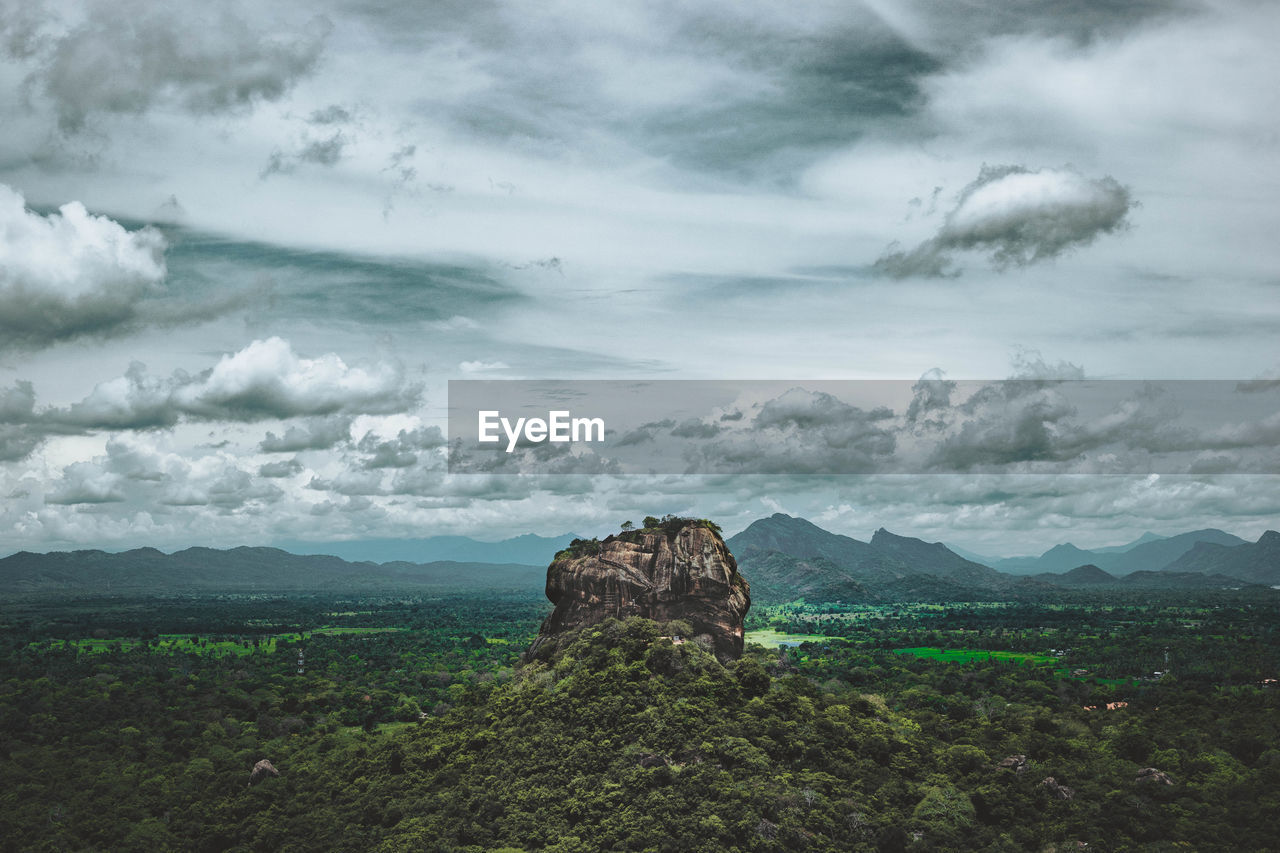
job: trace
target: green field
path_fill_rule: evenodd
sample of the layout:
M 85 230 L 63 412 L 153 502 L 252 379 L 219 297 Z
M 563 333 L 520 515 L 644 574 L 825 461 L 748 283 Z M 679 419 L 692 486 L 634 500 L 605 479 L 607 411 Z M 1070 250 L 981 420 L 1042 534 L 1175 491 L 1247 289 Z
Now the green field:
M 277 640 L 303 641 L 309 636 L 334 636 L 399 632 L 405 629 L 395 627 L 324 626 L 301 634 L 296 632 L 270 635 L 258 635 L 258 645 L 254 645 L 254 637 L 241 637 L 217 640 L 196 634 L 162 634 L 150 645 L 158 651 L 170 651 L 191 652 L 208 655 L 247 655 L 255 651 L 275 652 Z M 47 650 L 74 649 L 81 653 L 94 654 L 112 651 L 130 651 L 145 644 L 139 638 L 81 638 L 72 640 L 52 640 L 32 646 Z
M 756 643 L 768 648 L 774 648 L 783 644 L 796 644 L 806 642 L 820 642 L 827 641 L 833 638 L 822 635 L 786 633 L 771 629 L 746 632 L 745 637 L 745 643 Z
M 954 663 L 968 663 L 976 661 L 1009 661 L 1021 663 L 1044 664 L 1056 663 L 1057 658 L 1046 654 L 1039 653 L 966 649 L 942 649 L 934 647 L 915 647 L 894 650 L 900 654 L 910 654 L 918 657 Z

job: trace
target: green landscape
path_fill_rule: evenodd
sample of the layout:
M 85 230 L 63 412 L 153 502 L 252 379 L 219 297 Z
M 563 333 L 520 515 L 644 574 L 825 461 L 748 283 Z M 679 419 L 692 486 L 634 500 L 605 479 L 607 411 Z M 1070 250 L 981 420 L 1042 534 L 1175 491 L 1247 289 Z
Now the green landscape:
M 551 659 L 522 666 L 521 657 L 550 607 L 539 594 L 307 595 L 28 600 L 6 602 L 0 617 L 0 845 L 7 850 L 1063 850 L 1084 843 L 1097 850 L 1266 850 L 1276 846 L 1267 816 L 1280 810 L 1280 591 L 1169 592 L 1136 599 L 1117 592 L 1078 593 L 1071 602 L 783 603 L 754 608 L 747 617 L 749 643 L 741 659 L 723 665 L 695 642 L 672 646 L 667 627 L 647 619 L 609 620 L 585 630 Z M 251 769 L 265 758 L 279 773 L 249 784 Z

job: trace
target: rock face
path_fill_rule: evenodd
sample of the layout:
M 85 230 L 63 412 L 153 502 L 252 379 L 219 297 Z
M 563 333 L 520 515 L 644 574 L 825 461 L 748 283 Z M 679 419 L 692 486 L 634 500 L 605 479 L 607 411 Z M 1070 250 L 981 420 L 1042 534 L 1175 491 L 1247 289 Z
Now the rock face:
M 740 657 L 743 647 L 743 619 L 750 606 L 749 584 L 737 571 L 736 561 L 718 533 L 700 523 L 691 521 L 681 526 L 675 525 L 612 536 L 577 551 L 561 552 L 547 570 L 546 595 L 556 606 L 526 654 L 528 660 L 553 652 L 567 633 L 612 617 L 640 616 L 660 622 L 683 620 L 693 628 L 692 639 L 707 643 L 722 662 Z
M 280 773 L 267 758 L 257 761 L 250 774 L 249 785 L 251 786 L 258 783 L 267 778 L 274 777 L 278 777 Z

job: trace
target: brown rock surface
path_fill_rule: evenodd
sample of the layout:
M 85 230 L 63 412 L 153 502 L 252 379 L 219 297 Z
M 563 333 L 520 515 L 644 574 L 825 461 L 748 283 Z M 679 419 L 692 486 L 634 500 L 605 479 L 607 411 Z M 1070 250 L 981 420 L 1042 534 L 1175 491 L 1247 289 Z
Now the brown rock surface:
M 743 620 L 750 606 L 749 584 L 737 571 L 736 562 L 718 532 L 698 522 L 690 521 L 684 525 L 668 524 L 661 528 L 631 532 L 590 544 L 579 553 L 562 552 L 547 570 L 546 595 L 556 606 L 527 653 L 528 660 L 554 652 L 568 633 L 611 617 L 639 616 L 662 622 L 681 619 L 693 628 L 693 639 L 708 644 L 722 662 L 740 657 L 743 646 Z
M 281 774 L 268 759 L 262 759 L 255 764 L 252 770 L 248 784 L 251 786 L 269 777 L 277 777 Z

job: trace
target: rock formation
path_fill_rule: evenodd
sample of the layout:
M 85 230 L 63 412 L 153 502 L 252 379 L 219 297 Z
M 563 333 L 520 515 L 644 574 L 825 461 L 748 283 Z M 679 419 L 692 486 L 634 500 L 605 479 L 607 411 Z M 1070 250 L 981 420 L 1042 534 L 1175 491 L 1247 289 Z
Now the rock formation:
M 743 647 L 743 620 L 750 606 L 749 584 L 737 571 L 736 562 L 720 535 L 707 522 L 668 518 L 661 521 L 647 518 L 645 529 L 624 532 L 601 541 L 580 541 L 558 554 L 548 569 L 545 594 L 556 605 L 526 655 L 529 660 L 555 652 L 568 633 L 611 617 L 641 616 L 663 623 L 679 619 L 692 627 L 692 639 L 708 645 L 722 662 L 740 657 Z
M 255 764 L 251 772 L 249 782 L 249 787 L 268 778 L 277 777 L 281 774 L 268 759 L 262 759 Z
M 1173 785 L 1174 783 L 1172 779 L 1168 774 L 1153 767 L 1140 769 L 1135 779 L 1135 783 L 1140 783 L 1162 785 Z

